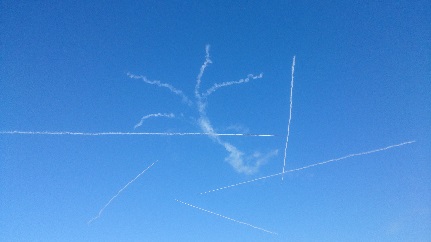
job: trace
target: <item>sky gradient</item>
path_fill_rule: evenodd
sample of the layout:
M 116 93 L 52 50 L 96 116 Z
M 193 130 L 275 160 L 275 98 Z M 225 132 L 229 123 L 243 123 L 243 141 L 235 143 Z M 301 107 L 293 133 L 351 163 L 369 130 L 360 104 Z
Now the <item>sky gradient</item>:
M 0 1 L 0 241 L 429 241 L 431 228 L 431 125 L 430 39 L 431 5 L 426 1 L 400 1 L 388 3 L 287 1 L 234 3 L 230 1 L 205 2 L 191 1 L 126 1 L 122 3 L 90 3 L 86 1 Z M 204 192 L 254 179 L 259 180 L 208 193 Z M 292 63 L 295 55 L 294 84 L 291 97 Z M 383 150 L 387 147 L 410 141 L 416 142 Z M 284 158 L 290 115 L 289 142 Z M 278 175 L 284 168 L 290 173 Z

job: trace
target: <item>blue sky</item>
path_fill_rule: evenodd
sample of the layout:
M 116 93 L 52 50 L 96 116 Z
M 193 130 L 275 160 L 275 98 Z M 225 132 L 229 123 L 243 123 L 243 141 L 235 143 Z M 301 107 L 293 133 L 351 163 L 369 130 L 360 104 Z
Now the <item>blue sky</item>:
M 118 4 L 81 1 L 1 1 L 0 126 L 0 241 L 11 241 L 426 241 L 430 239 L 431 203 L 431 130 L 430 37 L 431 7 L 427 1 L 400 1 L 389 3 L 287 1 L 234 3 L 230 1 L 198 2 L 126 1 Z M 350 158 L 285 174 L 283 180 L 278 176 L 202 195 L 205 191 L 282 172 L 288 120 L 292 57 L 296 56 L 292 117 L 286 163 L 287 171 L 351 154 L 369 151 L 412 140 L 417 142 L 387 150 Z M 91 132 L 158 132 L 165 133 L 214 132 L 210 135 L 190 136 L 159 136 L 115 135 L 107 136 L 6 134 L 7 131 Z M 200 102 L 195 93 L 197 77 L 205 60 L 205 46 L 210 44 L 209 55 L 212 62 L 205 68 L 199 89 L 203 92 L 217 83 L 240 81 L 250 74 L 263 76 L 249 82 L 220 88 Z M 132 78 L 127 73 L 171 85 L 190 99 L 189 103 L 169 89 Z M 159 161 L 122 191 L 91 224 L 87 224 L 119 190 L 155 161 Z M 278 234 L 273 234 L 179 203 L 175 199 Z M 233 167 L 232 154 L 249 167 L 260 161 L 260 166 L 246 171 Z M 275 137 L 233 136 L 214 136 L 215 133 L 275 134 Z M 145 115 L 163 113 L 170 117 L 150 117 L 134 128 Z

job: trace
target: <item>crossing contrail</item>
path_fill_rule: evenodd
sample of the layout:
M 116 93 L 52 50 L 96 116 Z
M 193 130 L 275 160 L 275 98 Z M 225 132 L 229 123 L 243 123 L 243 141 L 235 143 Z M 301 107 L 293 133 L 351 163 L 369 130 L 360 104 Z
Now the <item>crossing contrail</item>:
M 0 133 L 5 135 L 9 134 L 11 135 L 15 134 L 20 135 L 59 135 L 92 136 L 113 136 L 117 135 L 122 136 L 134 135 L 161 136 L 193 136 L 193 135 L 197 136 L 201 135 L 224 136 L 237 136 L 260 137 L 270 137 L 281 136 L 276 134 L 260 134 L 226 133 L 216 133 L 194 132 L 77 132 L 61 131 L 57 132 L 47 131 L 0 131 Z
M 76 133 L 76 135 L 206 135 L 214 141 L 225 148 L 225 150 L 229 153 L 225 160 L 238 172 L 247 174 L 251 174 L 257 171 L 261 165 L 265 164 L 269 159 L 277 154 L 279 150 L 272 150 L 267 154 L 262 155 L 258 152 L 251 156 L 247 156 L 240 150 L 236 146 L 221 139 L 220 136 L 249 136 L 266 137 L 279 136 L 272 134 L 220 134 L 216 133 L 206 113 L 207 101 L 208 96 L 222 87 L 246 83 L 252 80 L 262 78 L 263 74 L 256 75 L 250 74 L 245 78 L 237 81 L 224 82 L 215 84 L 204 92 L 201 92 L 201 88 L 202 78 L 206 69 L 212 62 L 210 58 L 210 45 L 205 45 L 205 59 L 199 70 L 196 81 L 194 92 L 196 106 L 199 113 L 198 123 L 202 132 L 196 133 L 114 133 L 104 133 L 90 134 L 92 133 L 80 134 Z M 184 92 L 174 87 L 173 85 L 155 80 L 150 80 L 143 76 L 139 76 L 128 73 L 127 74 L 130 78 L 137 79 L 142 79 L 145 83 L 168 89 L 173 93 L 183 98 L 183 101 L 192 106 L 192 102 L 187 97 Z M 139 127 L 148 116 L 144 116 L 135 128 Z
M 290 127 L 292 114 L 293 96 L 294 75 L 295 60 L 295 57 L 294 55 L 291 70 L 291 77 L 290 96 L 290 100 L 289 117 L 287 129 L 287 133 L 285 147 L 284 151 L 283 168 L 282 173 L 283 171 L 282 180 L 284 179 L 284 175 L 286 163 L 286 157 L 288 144 L 290 132 Z
M 125 189 L 132 183 L 137 179 L 157 162 L 159 161 L 155 161 L 149 166 L 145 169 L 133 179 L 129 182 L 121 189 L 117 192 L 117 194 L 112 197 L 99 212 L 98 215 L 91 219 L 87 222 L 88 225 L 92 223 L 92 222 L 100 217 L 103 212 L 116 197 Z
M 240 84 L 248 82 L 251 79 L 261 78 L 262 75 L 257 76 L 249 75 L 247 80 L 244 79 L 236 82 L 227 82 L 215 85 L 209 89 L 203 95 L 200 91 L 201 80 L 207 66 L 213 62 L 210 59 L 209 50 L 210 46 L 206 45 L 206 53 L 205 60 L 200 69 L 196 82 L 195 91 L 196 103 L 200 117 L 199 116 L 198 123 L 202 131 L 207 134 L 214 141 L 225 148 L 225 150 L 230 154 L 224 159 L 238 172 L 247 174 L 251 174 L 257 171 L 261 165 L 265 164 L 271 157 L 277 155 L 278 150 L 274 150 L 263 156 L 259 154 L 258 157 L 250 157 L 254 160 L 254 164 L 251 165 L 250 159 L 244 158 L 244 153 L 235 146 L 221 139 L 216 133 L 206 113 L 207 100 L 207 96 L 219 88 L 236 84 Z
M 359 153 L 350 154 L 339 158 L 332 159 L 325 161 L 305 166 L 299 168 L 293 169 L 278 173 L 258 178 L 238 183 L 218 188 L 208 191 L 200 193 L 200 194 L 204 194 L 213 192 L 245 184 L 277 176 L 296 171 L 298 171 L 310 168 L 316 166 L 323 165 L 332 162 L 338 161 L 357 156 L 360 156 L 378 152 L 405 145 L 410 144 L 415 142 L 417 141 L 408 141 L 398 144 L 392 145 L 382 148 L 372 150 Z
M 277 235 L 277 233 L 261 228 L 245 222 L 239 221 L 223 215 L 207 210 L 196 206 L 179 200 L 175 199 L 175 201 L 199 210 L 215 215 L 228 220 L 241 224 L 251 227 L 255 229 L 259 230 L 272 234 Z

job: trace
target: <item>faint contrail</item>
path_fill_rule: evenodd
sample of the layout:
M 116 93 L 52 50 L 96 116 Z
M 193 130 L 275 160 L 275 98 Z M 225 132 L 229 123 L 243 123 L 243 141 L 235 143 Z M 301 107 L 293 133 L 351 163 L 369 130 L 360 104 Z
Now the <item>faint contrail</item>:
M 283 171 L 282 169 L 283 174 L 284 174 L 286 163 L 286 156 L 289 138 L 290 132 L 290 128 L 292 113 L 293 95 L 294 76 L 295 61 L 295 57 L 294 55 L 291 70 L 291 80 L 290 95 L 290 99 L 289 118 L 288 123 L 286 140 L 284 152 L 283 167 Z M 284 179 L 284 175 L 282 175 L 282 180 Z
M 98 215 L 88 221 L 87 224 L 93 223 L 92 222 L 100 217 L 104 210 L 118 195 L 132 183 L 150 168 L 158 161 L 155 161 L 149 166 L 145 169 L 132 180 L 126 184 L 123 188 L 118 191 L 116 195 L 112 197 L 104 207 L 99 211 Z
M 175 199 L 175 201 L 199 210 L 215 215 L 228 220 L 241 224 L 251 227 L 255 229 L 259 230 L 272 234 L 277 235 L 277 233 L 261 228 L 250 224 L 245 222 L 239 221 L 223 215 L 207 210 L 193 205 L 179 200 Z
M 159 87 L 163 87 L 167 88 L 173 93 L 181 97 L 182 97 L 183 102 L 187 103 L 189 105 L 193 104 L 192 103 L 186 95 L 180 90 L 172 86 L 171 84 L 163 83 L 157 80 L 150 80 L 148 79 L 144 76 L 139 76 L 129 73 L 126 74 L 131 78 L 136 79 L 142 79 L 145 83 L 158 86 Z
M 238 80 L 239 81 L 232 81 L 228 82 L 218 83 L 215 84 L 204 93 L 201 95 L 204 97 L 208 96 L 212 93 L 216 91 L 218 89 L 222 87 L 228 86 L 236 84 L 240 84 L 249 82 L 250 80 L 259 79 L 263 77 L 263 76 L 262 72 L 261 74 L 256 76 L 251 74 L 248 75 L 247 78 Z
M 254 179 L 238 183 L 222 187 L 205 192 L 200 193 L 200 194 L 204 194 L 221 190 L 241 185 L 265 179 L 272 177 L 278 176 L 283 174 L 301 170 L 309 168 L 320 165 L 323 165 L 328 163 L 345 159 L 352 157 L 357 156 L 365 155 L 377 152 L 382 151 L 412 143 L 417 142 L 415 141 L 409 141 L 389 146 L 386 147 L 373 150 L 359 153 L 351 154 L 338 158 L 333 159 L 322 162 L 316 163 L 302 167 L 290 170 L 285 171 L 280 173 L 270 175 Z
M 263 137 L 274 137 L 280 135 L 274 134 L 253 134 L 231 133 L 214 133 L 192 132 L 184 132 L 186 133 L 178 132 L 98 132 L 94 133 L 88 132 L 75 132 L 63 131 L 59 132 L 43 131 L 0 131 L 0 134 L 10 134 L 33 135 L 66 135 L 89 136 L 97 136 L 120 135 L 144 135 L 175 136 L 199 135 L 225 136 L 240 136 Z
M 176 116 L 172 113 L 157 113 L 155 114 L 150 114 L 142 117 L 139 123 L 134 126 L 134 129 L 136 129 L 136 128 L 141 126 L 142 125 L 144 120 L 149 118 L 152 117 L 163 117 L 172 118 Z

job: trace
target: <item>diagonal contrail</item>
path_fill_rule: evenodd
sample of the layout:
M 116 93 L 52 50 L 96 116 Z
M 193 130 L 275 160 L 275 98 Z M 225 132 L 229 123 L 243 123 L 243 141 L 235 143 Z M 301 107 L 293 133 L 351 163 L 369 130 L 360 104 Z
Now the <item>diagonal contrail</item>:
M 289 142 L 290 128 L 292 114 L 293 96 L 294 75 L 295 61 L 295 57 L 294 55 L 291 70 L 291 78 L 290 95 L 290 99 L 289 118 L 288 123 L 286 140 L 284 152 L 283 167 L 283 171 L 282 169 L 283 174 L 284 174 L 285 170 L 286 162 L 286 158 L 288 143 Z M 283 176 L 282 174 L 282 180 L 284 179 L 284 175 Z
M 92 222 L 100 217 L 103 212 L 116 197 L 125 189 L 132 183 L 137 179 L 157 162 L 159 161 L 155 161 L 149 166 L 145 169 L 133 179 L 129 182 L 121 189 L 117 192 L 117 194 L 112 197 L 99 212 L 98 215 L 91 219 L 87 222 L 88 225 L 92 223 Z
M 124 136 L 133 135 L 164 136 L 197 136 L 202 135 L 223 136 L 237 136 L 260 137 L 274 137 L 280 135 L 274 134 L 263 134 L 229 133 L 216 133 L 194 132 L 77 132 L 61 131 L 57 132 L 47 131 L 0 131 L 0 134 L 7 134 L 30 135 L 64 135 L 87 136 L 107 136 L 111 135 L 112 136 L 117 135 Z
M 273 177 L 296 171 L 298 171 L 310 168 L 316 166 L 323 165 L 328 163 L 346 159 L 352 157 L 365 155 L 378 152 L 405 145 L 410 144 L 415 142 L 417 141 L 408 141 L 402 143 L 389 146 L 382 148 L 377 149 L 364 152 L 351 154 L 341 157 L 309 165 L 294 169 L 289 170 L 282 172 L 266 176 L 250 180 L 234 184 L 218 188 L 208 191 L 200 193 L 201 194 L 205 194 L 225 189 L 230 188 L 241 185 L 257 181 L 262 180 Z
M 179 200 L 175 199 L 175 201 L 199 210 L 215 215 L 228 220 L 241 224 L 251 227 L 255 229 L 259 230 L 272 234 L 277 235 L 277 233 L 261 228 L 245 222 L 239 221 L 223 215 L 207 210 L 196 206 Z

